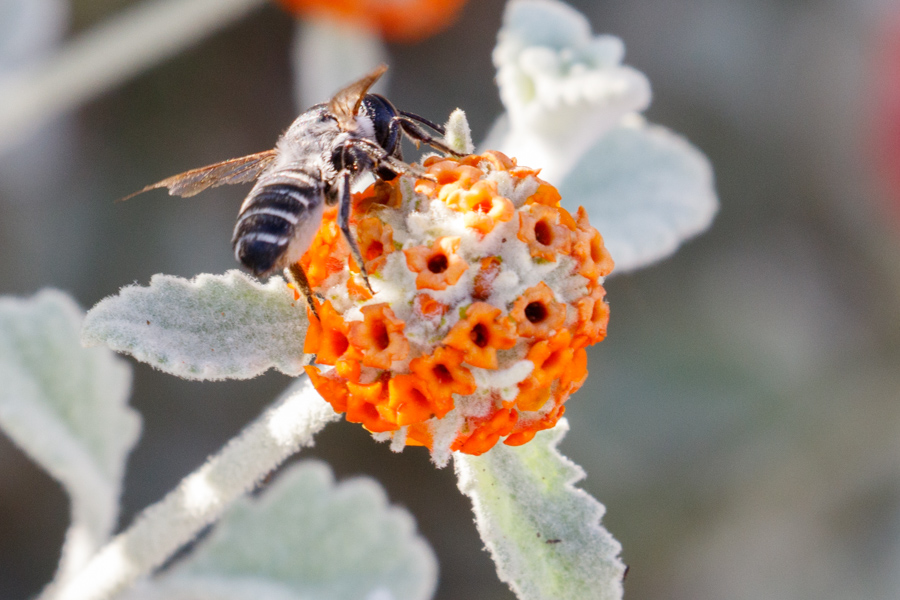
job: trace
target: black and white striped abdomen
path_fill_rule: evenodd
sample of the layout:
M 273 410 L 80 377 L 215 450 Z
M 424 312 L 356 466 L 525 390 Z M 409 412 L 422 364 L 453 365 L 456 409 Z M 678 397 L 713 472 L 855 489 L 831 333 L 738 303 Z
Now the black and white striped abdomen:
M 238 216 L 232 241 L 236 259 L 257 276 L 262 276 L 298 260 L 309 246 L 321 223 L 324 199 L 321 187 L 300 182 L 292 183 L 279 182 L 260 186 L 251 191 Z

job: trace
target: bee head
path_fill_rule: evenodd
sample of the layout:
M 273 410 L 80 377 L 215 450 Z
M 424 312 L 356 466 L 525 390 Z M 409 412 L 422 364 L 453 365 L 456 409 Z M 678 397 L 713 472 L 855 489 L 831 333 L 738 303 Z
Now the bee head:
M 394 154 L 399 145 L 401 133 L 399 127 L 392 127 L 392 121 L 399 115 L 397 110 L 385 97 L 375 94 L 367 94 L 362 100 L 359 111 L 359 116 L 366 116 L 371 120 L 374 130 L 376 142 L 390 154 Z

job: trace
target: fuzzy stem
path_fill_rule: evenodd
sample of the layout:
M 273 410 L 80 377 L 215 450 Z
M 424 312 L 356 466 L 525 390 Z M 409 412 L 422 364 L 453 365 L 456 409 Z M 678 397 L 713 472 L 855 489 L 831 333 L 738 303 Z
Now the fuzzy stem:
M 92 558 L 81 572 L 70 580 L 49 588 L 41 595 L 40 600 L 99 600 L 108 598 L 161 565 L 183 545 L 195 538 L 202 529 L 220 517 L 231 501 L 251 490 L 262 478 L 302 447 L 312 444 L 314 435 L 327 423 L 340 418 L 306 380 L 301 389 L 277 402 L 198 470 L 187 477 L 161 501 L 149 507 L 135 519 L 131 527 L 114 538 Z
M 189 46 L 262 5 L 265 0 L 149 0 L 134 8 L 125 10 L 77 38 L 46 59 L 2 80 L 3 95 L 0 99 L 0 150 L 14 143 L 18 138 L 65 111 L 74 107 Z

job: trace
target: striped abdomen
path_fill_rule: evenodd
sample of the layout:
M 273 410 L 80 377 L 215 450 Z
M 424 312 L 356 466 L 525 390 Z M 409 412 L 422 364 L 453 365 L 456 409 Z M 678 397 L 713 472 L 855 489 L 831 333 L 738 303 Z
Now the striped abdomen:
M 236 258 L 257 276 L 262 276 L 298 260 L 308 247 L 320 225 L 324 201 L 321 187 L 299 183 L 273 183 L 253 190 L 241 210 L 235 228 L 232 242 Z

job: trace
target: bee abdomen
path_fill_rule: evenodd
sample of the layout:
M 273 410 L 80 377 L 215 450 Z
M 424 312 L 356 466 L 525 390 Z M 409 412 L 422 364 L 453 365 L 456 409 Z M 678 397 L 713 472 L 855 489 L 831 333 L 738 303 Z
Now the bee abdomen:
M 280 183 L 265 186 L 259 189 L 245 205 L 238 217 L 233 236 L 233 246 L 237 260 L 259 277 L 281 266 L 281 261 L 295 236 L 295 231 L 298 224 L 321 200 L 321 190 L 313 186 Z

